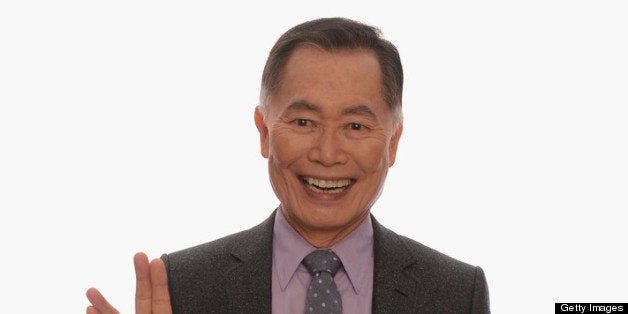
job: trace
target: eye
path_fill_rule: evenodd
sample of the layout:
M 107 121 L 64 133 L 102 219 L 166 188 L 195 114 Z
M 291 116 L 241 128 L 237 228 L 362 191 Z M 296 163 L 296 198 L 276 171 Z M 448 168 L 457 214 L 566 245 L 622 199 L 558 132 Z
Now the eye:
M 310 121 L 306 119 L 296 119 L 294 122 L 299 126 L 308 126 L 310 123 Z
M 361 124 L 357 123 L 351 123 L 348 125 L 351 130 L 361 130 L 365 127 Z

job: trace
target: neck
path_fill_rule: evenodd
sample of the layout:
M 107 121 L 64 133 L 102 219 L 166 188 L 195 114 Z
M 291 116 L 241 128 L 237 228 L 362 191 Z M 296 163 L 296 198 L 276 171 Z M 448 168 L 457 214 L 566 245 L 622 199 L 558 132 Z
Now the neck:
M 296 220 L 284 211 L 282 211 L 283 215 L 290 226 L 311 245 L 317 248 L 329 248 L 343 239 L 357 228 L 369 214 L 371 211 L 367 211 L 363 214 L 347 224 L 338 228 L 329 227 L 309 226 L 303 224 L 299 224 Z

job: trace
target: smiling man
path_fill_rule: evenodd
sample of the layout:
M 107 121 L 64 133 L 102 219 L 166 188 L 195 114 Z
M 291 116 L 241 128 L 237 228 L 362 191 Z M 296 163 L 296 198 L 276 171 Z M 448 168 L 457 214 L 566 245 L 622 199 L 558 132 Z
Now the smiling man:
M 381 193 L 389 167 L 394 164 L 398 145 L 403 128 L 401 106 L 403 79 L 402 65 L 396 47 L 381 37 L 377 29 L 351 20 L 331 18 L 311 21 L 298 25 L 282 35 L 271 50 L 263 73 L 260 104 L 255 110 L 254 119 L 260 135 L 261 153 L 268 161 L 270 181 L 280 204 L 267 220 L 254 228 L 211 242 L 163 256 L 149 263 L 145 255 L 139 252 L 134 259 L 137 278 L 136 313 L 335 313 L 489 313 L 488 290 L 482 269 L 456 260 L 384 228 L 370 214 L 371 208 Z M 117 313 L 93 287 L 87 293 L 90 303 L 86 313 Z
M 261 136 L 262 155 L 269 159 L 269 170 L 272 186 L 282 205 L 280 210 L 289 224 L 308 242 L 317 247 L 330 247 L 354 230 L 368 215 L 371 207 L 381 192 L 388 169 L 394 163 L 397 146 L 402 130 L 401 118 L 395 117 L 382 96 L 382 77 L 378 60 L 374 52 L 366 49 L 357 49 L 332 51 L 310 44 L 304 44 L 293 51 L 283 70 L 281 86 L 275 92 L 269 101 L 256 110 L 255 121 Z

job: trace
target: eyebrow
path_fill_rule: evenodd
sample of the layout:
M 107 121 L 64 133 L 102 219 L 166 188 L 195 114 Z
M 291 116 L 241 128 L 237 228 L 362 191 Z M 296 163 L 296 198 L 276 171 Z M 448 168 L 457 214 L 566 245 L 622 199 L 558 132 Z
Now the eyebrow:
M 377 116 L 376 115 L 370 108 L 365 105 L 358 105 L 343 110 L 342 113 L 345 115 L 361 115 L 366 116 L 372 119 L 377 120 Z
M 368 106 L 364 105 L 356 105 L 342 110 L 342 115 L 358 115 L 365 116 L 374 120 L 377 120 L 377 116 Z M 286 111 L 309 111 L 319 113 L 323 112 L 320 107 L 305 101 L 295 101 L 287 107 Z
M 321 111 L 320 107 L 304 101 L 297 101 L 292 103 L 288 106 L 286 110 L 289 111 L 311 111 L 315 112 L 320 113 Z

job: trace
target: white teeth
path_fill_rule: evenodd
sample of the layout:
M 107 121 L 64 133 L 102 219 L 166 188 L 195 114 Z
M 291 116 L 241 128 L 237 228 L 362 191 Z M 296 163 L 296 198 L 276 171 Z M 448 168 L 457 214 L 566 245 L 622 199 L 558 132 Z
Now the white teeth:
M 351 183 L 351 179 L 333 180 L 327 180 L 317 179 L 309 177 L 304 177 L 305 181 L 313 188 L 324 189 L 330 189 L 328 190 L 324 190 L 332 193 L 336 193 L 340 192 L 345 188 Z
M 349 185 L 350 183 L 350 179 L 332 180 L 327 180 L 317 179 L 309 177 L 305 177 L 306 182 L 310 185 L 313 185 L 317 187 L 324 188 L 343 188 Z

